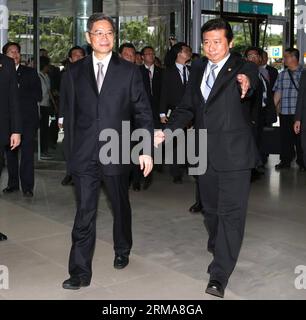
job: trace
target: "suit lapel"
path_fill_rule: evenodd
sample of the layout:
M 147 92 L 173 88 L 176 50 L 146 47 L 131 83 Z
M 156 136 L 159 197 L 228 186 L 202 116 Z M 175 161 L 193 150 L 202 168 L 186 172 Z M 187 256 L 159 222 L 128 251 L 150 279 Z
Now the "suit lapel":
M 204 74 L 208 61 L 206 58 L 203 58 L 202 62 L 203 62 L 201 67 L 199 68 L 196 79 L 196 87 L 197 93 L 202 103 L 205 103 L 204 97 L 203 97 L 201 89 L 201 86 Z
M 231 55 L 225 64 L 220 71 L 216 79 L 212 89 L 206 103 L 207 104 L 217 95 L 225 84 L 229 82 L 232 77 L 236 75 L 237 70 L 240 68 L 241 64 L 240 60 L 236 59 L 235 57 Z
M 99 94 L 98 91 L 94 69 L 93 64 L 92 54 L 85 58 L 84 63 L 83 71 L 90 85 L 94 91 L 97 96 Z
M 118 82 L 117 82 L 120 78 L 120 74 L 118 73 L 118 69 L 117 67 L 120 63 L 118 56 L 114 53 L 112 53 L 112 56 L 109 63 L 104 79 L 100 93 L 100 97 L 101 96 L 106 92 L 117 86 Z

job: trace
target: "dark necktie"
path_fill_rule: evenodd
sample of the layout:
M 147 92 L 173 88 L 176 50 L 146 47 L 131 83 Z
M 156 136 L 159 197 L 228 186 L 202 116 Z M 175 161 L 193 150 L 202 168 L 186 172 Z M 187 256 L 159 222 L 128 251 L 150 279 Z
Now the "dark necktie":
M 100 93 L 102 86 L 104 78 L 103 69 L 103 64 L 100 62 L 97 63 L 98 66 L 97 79 L 96 78 L 98 90 L 99 94 Z
M 185 87 L 187 83 L 187 79 L 186 66 L 183 66 L 183 84 Z

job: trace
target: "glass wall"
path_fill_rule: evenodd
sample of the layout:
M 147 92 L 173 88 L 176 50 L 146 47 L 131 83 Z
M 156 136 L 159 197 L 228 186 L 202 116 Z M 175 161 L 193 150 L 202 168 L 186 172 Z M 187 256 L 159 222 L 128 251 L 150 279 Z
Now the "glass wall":
M 9 11 L 9 20 L 8 41 L 11 41 L 19 43 L 21 47 L 21 55 L 22 63 L 24 64 L 33 65 L 33 41 L 34 37 L 33 20 L 33 11 L 32 0 L 25 3 L 18 2 L 14 4 L 10 1 L 7 3 Z

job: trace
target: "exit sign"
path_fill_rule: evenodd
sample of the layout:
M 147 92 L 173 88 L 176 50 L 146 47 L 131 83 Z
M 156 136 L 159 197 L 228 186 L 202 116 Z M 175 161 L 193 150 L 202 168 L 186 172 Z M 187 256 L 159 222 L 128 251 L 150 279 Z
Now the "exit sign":
M 269 15 L 273 15 L 273 4 L 271 3 L 250 2 L 244 1 L 239 1 L 239 13 L 245 13 L 258 14 Z

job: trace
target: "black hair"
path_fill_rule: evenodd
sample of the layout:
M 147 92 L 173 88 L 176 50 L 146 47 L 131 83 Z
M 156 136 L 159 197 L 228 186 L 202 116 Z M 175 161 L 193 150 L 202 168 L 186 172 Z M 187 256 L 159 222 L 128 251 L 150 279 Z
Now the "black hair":
M 115 32 L 116 29 L 115 24 L 113 20 L 110 16 L 108 16 L 101 12 L 97 13 L 93 13 L 89 18 L 87 22 L 87 30 L 89 33 L 92 29 L 94 23 L 98 21 L 102 21 L 104 20 L 108 21 L 111 25 L 114 32 Z
M 40 71 L 44 69 L 46 66 L 50 65 L 50 58 L 49 58 L 45 56 L 41 56 L 40 59 Z
M 134 50 L 136 54 L 136 51 L 135 46 L 131 43 L 124 43 L 122 44 L 121 44 L 118 50 L 119 54 L 123 54 L 122 53 L 125 47 L 126 48 L 130 48 Z
M 142 47 L 141 54 L 143 57 L 145 50 L 149 49 L 152 50 L 154 51 L 152 52 L 155 52 L 154 48 L 151 46 L 145 46 L 143 49 Z
M 10 46 L 16 46 L 18 50 L 19 54 L 21 51 L 21 47 L 19 43 L 15 42 L 8 42 L 3 46 L 2 50 L 3 54 L 6 54 Z
M 284 50 L 286 51 L 284 52 L 286 52 L 296 57 L 296 58 L 299 62 L 300 54 L 300 53 L 298 49 L 294 48 L 288 48 Z
M 175 59 L 176 60 L 179 53 L 182 52 L 183 47 L 187 47 L 191 48 L 185 43 L 183 42 L 179 42 L 177 43 L 173 46 L 172 47 L 170 51 L 171 51 L 171 56 L 175 63 Z
M 72 52 L 75 50 L 81 50 L 84 57 L 86 54 L 85 49 L 79 46 L 75 46 L 71 48 L 70 49 L 68 52 L 68 57 L 71 58 L 72 56 Z
M 251 51 L 256 51 L 261 58 L 263 54 L 263 49 L 260 48 L 255 46 L 249 46 L 245 51 L 245 57 L 247 57 L 248 53 Z
M 233 39 L 233 32 L 231 27 L 228 21 L 222 18 L 218 18 L 216 19 L 212 19 L 208 21 L 203 25 L 201 29 L 201 32 L 202 38 L 204 33 L 215 30 L 225 30 L 225 34 L 229 44 Z

